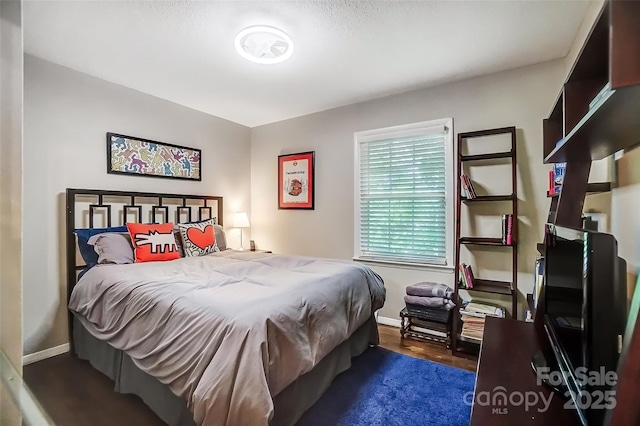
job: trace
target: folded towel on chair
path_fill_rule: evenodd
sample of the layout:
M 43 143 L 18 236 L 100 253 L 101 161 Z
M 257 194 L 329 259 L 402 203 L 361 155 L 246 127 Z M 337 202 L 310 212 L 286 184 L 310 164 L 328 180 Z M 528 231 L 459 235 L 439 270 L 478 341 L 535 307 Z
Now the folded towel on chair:
M 425 282 L 421 283 L 410 285 L 406 287 L 406 294 L 411 296 L 432 297 L 451 299 L 453 293 L 453 289 L 448 286 L 444 284 L 438 283 Z
M 404 298 L 405 303 L 408 304 L 418 305 L 426 307 L 435 308 L 451 309 L 456 305 L 452 300 L 448 298 L 438 297 L 426 297 L 406 295 Z

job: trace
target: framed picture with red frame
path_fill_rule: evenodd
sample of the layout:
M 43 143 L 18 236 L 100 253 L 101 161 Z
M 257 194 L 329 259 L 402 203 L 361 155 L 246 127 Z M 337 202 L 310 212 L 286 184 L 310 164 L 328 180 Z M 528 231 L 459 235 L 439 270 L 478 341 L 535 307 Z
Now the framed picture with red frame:
M 314 194 L 315 190 L 314 171 L 314 151 L 294 154 L 278 155 L 278 209 L 301 209 L 314 210 Z

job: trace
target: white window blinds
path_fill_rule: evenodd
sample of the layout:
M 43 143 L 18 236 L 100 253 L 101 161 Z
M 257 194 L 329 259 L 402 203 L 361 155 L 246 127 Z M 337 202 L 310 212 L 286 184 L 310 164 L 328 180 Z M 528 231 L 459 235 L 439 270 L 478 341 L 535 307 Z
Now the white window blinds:
M 447 128 L 440 127 L 401 132 L 402 136 L 389 137 L 384 135 L 356 138 L 359 152 L 359 224 L 359 258 L 443 265 L 447 264 L 447 181 L 446 177 L 447 165 L 445 144 Z

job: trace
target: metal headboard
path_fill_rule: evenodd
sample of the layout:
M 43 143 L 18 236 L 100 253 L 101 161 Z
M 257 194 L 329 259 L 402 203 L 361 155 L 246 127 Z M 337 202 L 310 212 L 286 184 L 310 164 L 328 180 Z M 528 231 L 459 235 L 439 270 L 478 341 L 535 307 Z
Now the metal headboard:
M 180 223 L 182 218 L 186 216 L 186 221 L 199 220 L 216 217 L 218 224 L 223 225 L 223 197 L 219 196 L 193 195 L 105 190 L 66 188 L 66 242 L 67 264 L 67 302 L 76 283 L 78 271 L 85 266 L 76 264 L 77 256 L 76 238 L 74 232 L 78 228 L 94 228 L 94 218 L 97 212 L 102 211 L 104 215 L 103 226 L 109 227 L 119 225 L 134 221 L 127 219 L 132 211 L 136 213 L 137 218 L 136 222 L 143 222 L 143 207 L 147 208 L 150 215 L 150 222 L 156 223 L 158 212 L 164 213 L 164 222 L 170 222 L 170 207 L 176 207 L 173 222 Z M 77 211 L 76 207 L 81 204 L 86 205 L 88 212 L 88 225 L 78 226 L 76 215 Z M 112 226 L 112 205 L 120 209 L 118 216 L 121 222 Z M 215 216 L 213 213 L 214 203 L 217 210 Z M 203 216 L 204 212 L 208 212 L 208 217 Z M 192 214 L 195 208 L 197 215 Z

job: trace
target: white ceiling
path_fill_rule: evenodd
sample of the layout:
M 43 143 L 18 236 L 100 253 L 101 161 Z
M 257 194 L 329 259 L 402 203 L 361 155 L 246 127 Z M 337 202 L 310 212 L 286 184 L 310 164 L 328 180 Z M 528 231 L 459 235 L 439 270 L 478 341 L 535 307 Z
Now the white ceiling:
M 589 5 L 586 0 L 560 1 L 325 1 L 215 1 L 168 1 L 156 2 L 110 1 L 26 2 L 24 6 L 25 52 L 98 77 L 251 127 L 375 98 L 562 57 L 567 54 Z M 234 51 L 234 37 L 244 26 L 266 24 L 281 28 L 294 39 L 295 51 L 290 61 L 275 65 L 261 65 L 248 62 Z

